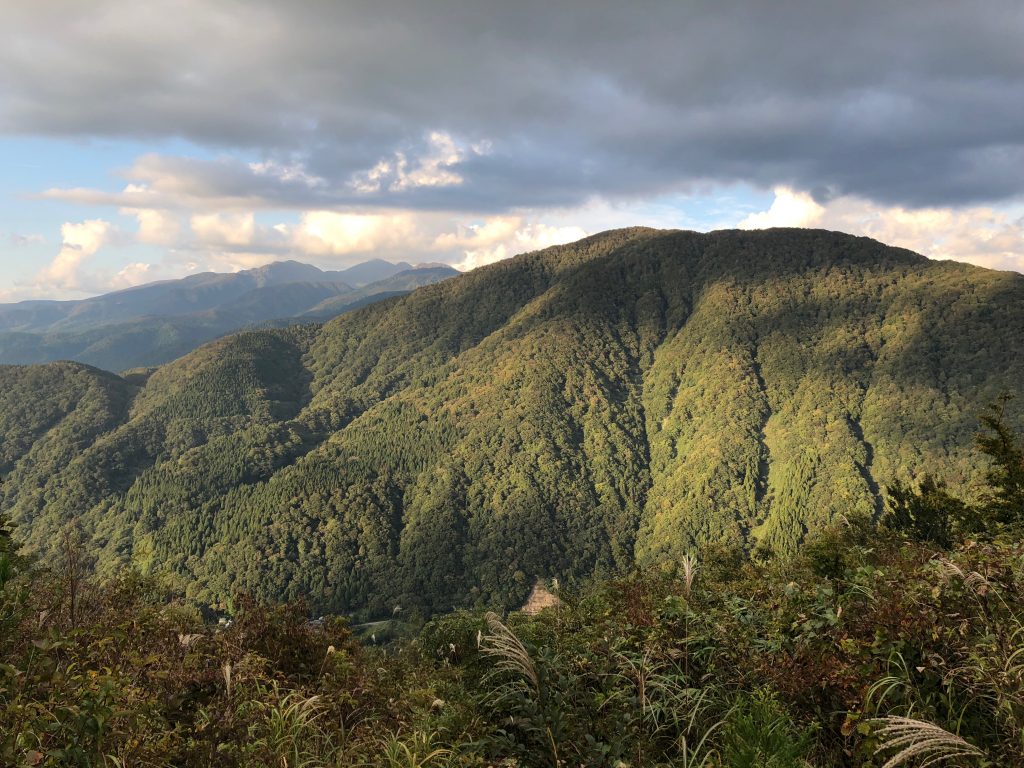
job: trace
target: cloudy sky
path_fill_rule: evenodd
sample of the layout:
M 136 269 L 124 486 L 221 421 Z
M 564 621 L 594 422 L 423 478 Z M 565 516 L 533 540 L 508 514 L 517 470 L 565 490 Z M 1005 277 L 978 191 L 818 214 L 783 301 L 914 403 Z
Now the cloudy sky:
M 725 227 L 816 226 L 864 234 L 934 256 L 1024 272 L 1024 2 L 755 2 L 428 1 L 314 2 L 171 0 L 14 0 L 0 3 L 0 163 L 0 300 L 81 296 L 199 270 L 231 270 L 291 257 L 334 268 L 373 257 L 446 262 L 466 268 L 608 228 L 636 224 L 705 230 Z

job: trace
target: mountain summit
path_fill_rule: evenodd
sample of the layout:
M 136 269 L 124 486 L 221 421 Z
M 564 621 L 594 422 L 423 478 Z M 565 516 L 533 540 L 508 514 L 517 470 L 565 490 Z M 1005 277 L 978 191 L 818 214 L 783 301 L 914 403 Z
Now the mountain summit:
M 540 578 L 576 579 L 656 562 L 718 543 L 776 552 L 793 552 L 807 532 L 846 514 L 878 512 L 886 484 L 933 474 L 969 496 L 982 479 L 971 451 L 980 408 L 1024 380 L 1024 276 L 934 260 L 867 239 L 817 230 L 689 232 L 636 229 L 614 231 L 518 257 L 342 315 L 324 325 L 246 332 L 219 340 L 142 378 L 122 378 L 73 363 L 0 369 L 0 467 L 4 503 L 31 546 L 42 551 L 70 519 L 83 526 L 107 570 L 125 562 L 181 572 L 198 599 L 217 603 L 240 589 L 279 599 L 303 594 L 324 610 L 385 614 L 396 604 L 436 611 L 464 604 L 520 605 Z M 1018 400 L 1010 419 L 1023 423 Z

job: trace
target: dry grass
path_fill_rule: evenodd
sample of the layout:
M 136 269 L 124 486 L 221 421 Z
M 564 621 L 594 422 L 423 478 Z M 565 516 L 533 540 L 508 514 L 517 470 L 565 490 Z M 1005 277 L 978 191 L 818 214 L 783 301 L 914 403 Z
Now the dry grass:
M 981 574 L 976 571 L 965 572 L 962 568 L 952 561 L 944 557 L 939 557 L 935 559 L 939 565 L 942 573 L 946 580 L 957 578 L 963 581 L 967 588 L 979 594 L 985 594 L 990 585 L 987 579 Z
M 512 673 L 523 678 L 536 692 L 540 691 L 540 679 L 531 656 L 517 636 L 507 627 L 495 613 L 490 612 L 485 616 L 489 632 L 481 639 L 481 651 L 496 660 L 496 669 Z
M 221 671 L 225 684 L 226 694 L 229 699 L 231 697 L 232 687 L 232 665 L 230 661 L 226 661 L 222 664 Z
M 683 556 L 681 561 L 684 581 L 684 596 L 688 602 L 691 598 L 693 585 L 697 568 L 696 558 L 689 554 Z
M 907 717 L 889 716 L 872 721 L 876 729 L 876 735 L 882 740 L 875 755 L 896 751 L 881 768 L 897 768 L 915 761 L 920 768 L 954 760 L 984 758 L 983 752 L 960 737 L 947 731 L 936 725 Z

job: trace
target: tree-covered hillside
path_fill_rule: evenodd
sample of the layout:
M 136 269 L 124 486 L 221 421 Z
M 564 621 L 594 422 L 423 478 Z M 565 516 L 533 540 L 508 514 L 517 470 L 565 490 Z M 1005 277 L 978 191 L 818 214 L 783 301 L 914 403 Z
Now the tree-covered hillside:
M 318 609 L 371 614 L 520 603 L 538 578 L 577 579 L 680 556 L 708 542 L 739 542 L 758 552 L 792 553 L 807 532 L 846 514 L 882 512 L 884 487 L 933 474 L 970 499 L 985 479 L 971 452 L 980 410 L 1004 391 L 1017 391 L 1024 372 L 1024 276 L 926 258 L 863 238 L 813 230 L 695 233 L 630 228 L 522 256 L 346 314 L 322 326 L 248 332 L 220 340 L 145 376 L 124 380 L 80 366 L 0 368 L 4 507 L 31 548 L 45 550 L 72 521 L 97 550 L 101 572 L 132 561 L 143 568 L 166 567 L 181 575 L 193 598 L 216 604 L 241 588 L 271 599 L 307 595 Z M 1018 400 L 1007 411 L 1013 428 L 1024 422 Z

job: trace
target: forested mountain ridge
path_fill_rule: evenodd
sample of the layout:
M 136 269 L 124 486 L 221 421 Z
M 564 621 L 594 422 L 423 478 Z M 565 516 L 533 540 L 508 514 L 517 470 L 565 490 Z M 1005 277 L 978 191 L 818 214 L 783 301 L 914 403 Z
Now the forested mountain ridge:
M 1024 276 L 934 260 L 864 238 L 813 230 L 687 232 L 628 229 L 525 255 L 343 315 L 324 325 L 247 332 L 219 340 L 157 370 L 149 379 L 124 379 L 76 364 L 0 368 L 0 471 L 6 508 L 32 548 L 44 549 L 70 520 L 77 520 L 107 571 L 132 560 L 142 568 L 168 567 L 186 578 L 196 599 L 215 602 L 242 588 L 275 599 L 305 595 L 323 610 L 383 615 L 397 605 L 438 611 L 464 604 L 517 604 L 539 577 L 578 578 L 672 557 L 713 542 L 738 542 L 765 551 L 792 552 L 806 531 L 846 513 L 879 511 L 885 484 L 931 473 L 970 496 L 982 481 L 972 446 L 979 410 L 1004 390 L 1016 391 L 1024 370 Z M 1022 424 L 1019 402 L 1008 414 L 1015 425 Z
M 235 273 L 202 273 L 175 280 L 160 281 L 83 300 L 69 301 L 27 301 L 14 304 L 0 304 L 0 363 L 28 364 L 70 359 L 114 371 L 166 363 L 220 336 L 247 328 L 298 322 L 300 317 L 322 321 L 355 307 L 459 274 L 455 269 L 445 266 L 412 267 L 404 262 L 397 264 L 375 259 L 340 271 L 327 271 L 295 261 L 278 262 Z

